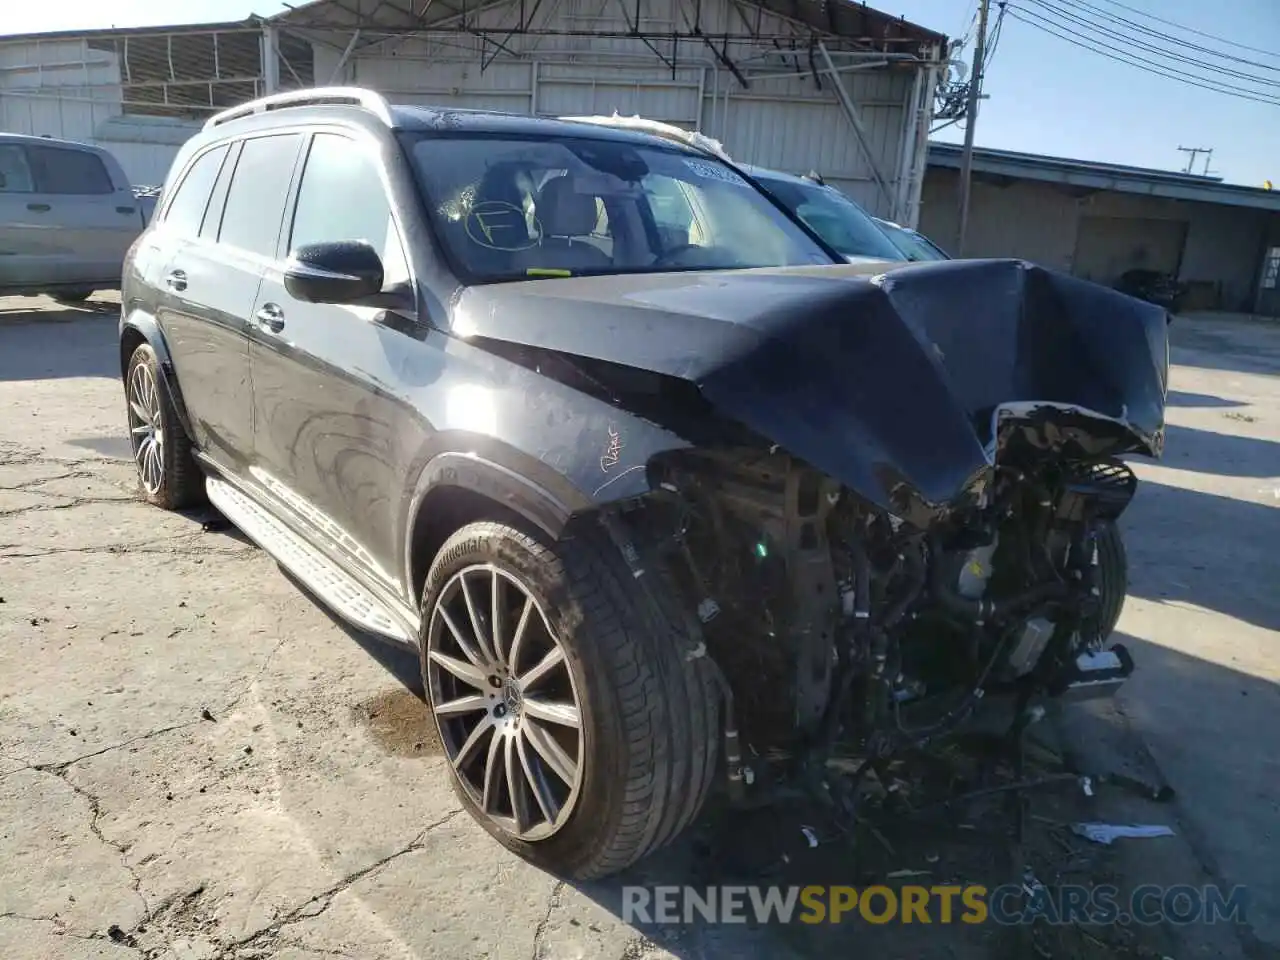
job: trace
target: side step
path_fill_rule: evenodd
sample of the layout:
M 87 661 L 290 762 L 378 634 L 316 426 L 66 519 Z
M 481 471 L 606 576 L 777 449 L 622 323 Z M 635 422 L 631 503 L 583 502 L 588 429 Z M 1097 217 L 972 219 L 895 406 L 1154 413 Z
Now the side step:
M 242 531 L 308 587 L 341 617 L 356 626 L 403 644 L 415 645 L 416 639 L 409 625 L 371 592 L 248 496 L 224 480 L 211 476 L 206 481 L 207 495 L 212 504 Z

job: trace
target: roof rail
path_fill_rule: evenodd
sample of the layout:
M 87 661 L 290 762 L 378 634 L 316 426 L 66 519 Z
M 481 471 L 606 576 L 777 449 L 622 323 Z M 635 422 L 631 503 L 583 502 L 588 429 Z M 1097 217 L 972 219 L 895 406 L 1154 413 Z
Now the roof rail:
M 317 87 L 284 92 L 262 97 L 215 114 L 205 122 L 203 129 L 207 130 L 233 120 L 274 110 L 292 107 L 331 104 L 356 105 L 374 114 L 389 127 L 394 125 L 388 101 L 380 94 L 371 90 L 354 87 Z

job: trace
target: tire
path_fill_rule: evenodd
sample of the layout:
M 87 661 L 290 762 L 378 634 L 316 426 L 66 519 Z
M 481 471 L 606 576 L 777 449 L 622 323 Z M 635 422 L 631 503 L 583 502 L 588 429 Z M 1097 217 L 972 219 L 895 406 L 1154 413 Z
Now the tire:
M 52 299 L 59 303 L 71 305 L 80 304 L 86 301 L 96 291 L 90 290 L 74 290 L 70 291 L 59 291 L 52 294 Z
M 509 850 L 561 876 L 583 881 L 616 873 L 675 838 L 699 814 L 717 767 L 720 723 L 719 693 L 701 647 L 658 572 L 647 587 L 632 576 L 616 545 L 599 529 L 557 543 L 500 522 L 477 522 L 458 530 L 442 547 L 429 570 L 423 592 L 420 655 L 423 678 L 457 794 L 470 814 Z M 501 583 L 503 636 L 513 636 L 522 589 L 531 603 L 530 624 L 518 645 L 515 664 L 503 666 L 502 687 L 460 680 L 440 663 L 439 656 L 460 656 L 449 623 L 470 629 L 468 606 L 460 584 L 466 581 L 483 633 L 494 619 L 485 578 Z M 526 829 L 516 819 L 511 789 L 490 779 L 495 762 L 503 766 L 494 776 L 511 778 L 497 755 L 524 751 L 532 762 L 515 770 L 518 790 L 537 801 L 528 784 L 549 782 L 552 766 L 540 754 L 541 732 L 555 726 L 563 752 L 578 759 L 573 778 L 559 777 L 550 789 L 560 804 L 526 805 L 542 823 Z M 528 684 L 509 697 L 511 678 L 532 675 L 530 644 L 546 645 L 559 643 L 567 680 L 538 680 L 558 687 L 557 702 L 573 696 L 580 722 L 578 732 L 544 722 L 550 694 Z M 478 690 L 486 705 L 461 714 L 454 709 Z M 499 717 L 500 704 L 515 703 Z M 533 661 L 544 665 L 555 653 Z
M 1127 556 L 1119 527 L 1114 521 L 1107 521 L 1099 529 L 1097 538 L 1099 585 L 1101 594 L 1099 615 L 1100 629 L 1099 634 L 1104 641 L 1113 633 L 1121 615 L 1126 597 L 1128 583 L 1127 570 Z
M 126 409 L 132 451 L 138 474 L 140 495 L 149 503 L 167 510 L 178 510 L 201 504 L 205 498 L 204 478 L 194 458 L 190 441 L 180 423 L 161 379 L 158 359 L 151 345 L 144 343 L 138 346 L 130 357 L 125 379 Z

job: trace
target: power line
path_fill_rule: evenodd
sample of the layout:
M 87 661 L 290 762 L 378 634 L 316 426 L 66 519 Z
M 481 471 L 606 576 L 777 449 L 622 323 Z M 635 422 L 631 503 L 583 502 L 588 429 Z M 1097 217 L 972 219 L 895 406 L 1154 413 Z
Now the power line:
M 1001 3 L 995 24 L 991 31 L 986 54 L 984 58 L 983 67 L 984 74 L 988 69 L 994 58 L 1002 33 L 1006 5 Z
M 1070 29 L 1040 18 L 1035 13 L 1025 10 L 1021 11 L 1037 19 L 1028 19 L 1015 11 L 1022 9 L 1011 7 L 1010 16 L 1016 20 L 1063 41 L 1115 61 L 1139 68 L 1143 71 L 1211 91 L 1271 105 L 1280 105 L 1280 98 L 1274 98 L 1262 92 L 1224 83 L 1215 83 L 1209 78 L 1186 72 L 1128 52 L 1120 48 L 1093 39 Z M 1057 31 L 1064 30 L 1066 35 Z
M 1094 43 L 1100 41 L 1097 36 L 1120 41 L 1130 46 L 1165 58 L 1210 71 L 1215 74 L 1229 76 L 1266 87 L 1273 87 L 1280 91 L 1280 81 L 1260 78 L 1252 74 L 1178 53 L 1117 32 L 1090 19 L 1063 10 L 1047 0 L 1026 0 L 1042 9 L 1034 11 L 1035 15 L 1047 16 L 1053 25 L 1072 33 L 1071 24 L 1093 31 L 1088 34 L 1075 34 Z M 1127 49 L 1122 51 L 1135 56 L 1139 55 Z M 1268 95 L 1266 91 L 1249 91 Z M 1023 7 L 1024 12 L 1034 12 Z M 1201 79 L 1211 79 L 1217 82 L 1216 77 Z
M 1252 52 L 1275 58 L 1280 59 L 1280 53 L 1250 46 L 1193 28 L 1184 25 L 1158 16 L 1128 5 L 1117 0 L 1102 0 L 1110 5 L 1132 12 L 1151 20 L 1171 26 L 1179 30 Z
M 979 0 L 971 0 L 966 6 L 966 14 L 961 24 L 967 23 L 958 43 L 963 46 L 967 44 L 975 28 L 978 14 L 978 6 Z
M 1124 24 L 1140 32 L 1185 48 L 1208 54 L 1217 58 L 1232 61 L 1270 71 L 1280 73 L 1280 66 L 1274 66 L 1234 55 L 1179 38 L 1109 12 L 1085 0 L 1059 0 L 1071 7 L 1085 10 L 1117 23 Z M 1220 40 L 1220 42 L 1231 44 L 1231 41 Z M 1279 59 L 1280 55 L 1271 54 Z
M 1070 36 L 1057 32 L 1056 24 L 1050 25 L 1042 19 L 1029 19 L 1016 12 L 1022 9 L 1009 4 L 1009 17 L 1072 45 L 1124 64 L 1138 68 L 1146 72 L 1199 88 L 1273 106 L 1280 106 L 1280 98 L 1272 98 L 1255 91 L 1224 84 L 1218 85 L 1206 82 L 1206 78 L 1164 67 L 1156 62 L 1128 54 L 1119 48 L 1098 42 L 1098 46 L 1093 45 L 1090 38 L 1064 27 L 1058 28 L 1066 31 Z M 1022 11 L 1035 18 L 1035 13 Z

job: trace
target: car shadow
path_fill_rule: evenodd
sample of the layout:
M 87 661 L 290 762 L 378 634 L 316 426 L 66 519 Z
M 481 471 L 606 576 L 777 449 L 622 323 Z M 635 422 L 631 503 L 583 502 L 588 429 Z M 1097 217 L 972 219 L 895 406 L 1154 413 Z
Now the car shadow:
M 1128 557 L 1130 593 L 1153 601 L 1177 601 L 1213 610 L 1267 629 L 1280 631 L 1280 593 L 1275 587 L 1276 548 L 1280 541 L 1280 509 L 1264 504 L 1211 494 L 1144 480 L 1122 520 Z
M 328 605 L 303 582 L 283 566 L 278 564 L 279 571 L 298 589 L 338 628 L 385 670 L 408 692 L 425 703 L 426 699 L 418 658 L 414 653 L 399 645 L 356 627 L 333 612 Z
M 1267 478 L 1280 477 L 1280 443 L 1265 439 L 1218 432 L 1199 428 L 1168 424 L 1166 428 L 1165 444 L 1162 463 L 1169 467 L 1210 475 Z
M 1227 408 L 1247 406 L 1245 403 L 1213 395 L 1174 390 L 1168 392 L 1167 405 L 1172 406 L 1191 408 L 1199 407 L 1210 408 Z
M 1171 360 L 1176 365 L 1231 372 L 1273 374 L 1280 366 L 1280 351 L 1276 347 L 1276 336 L 1280 329 L 1280 325 L 1259 322 L 1206 320 L 1172 325 L 1169 332 Z
M 91 308 L 78 307 L 53 309 L 28 308 L 24 309 L 0 308 L 0 381 L 48 380 L 87 377 L 119 379 L 118 330 L 113 320 L 118 310 L 118 304 L 104 304 Z

